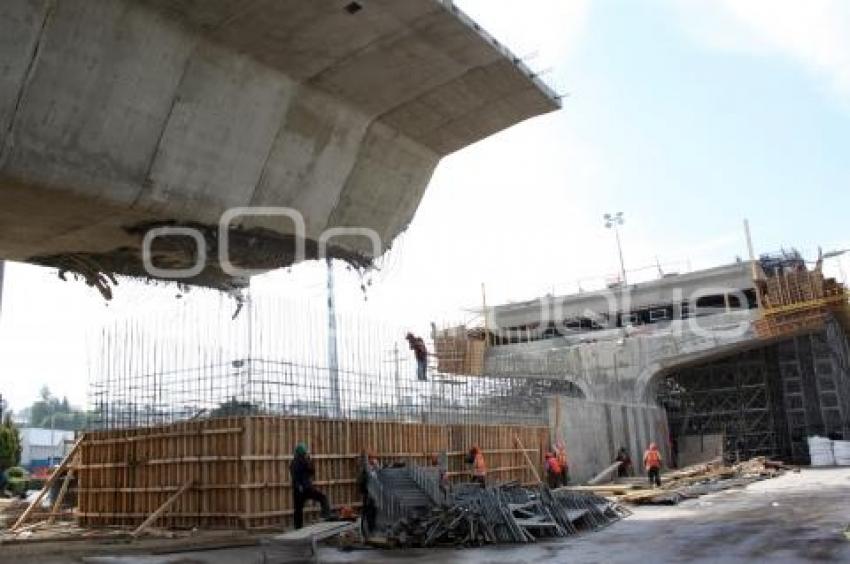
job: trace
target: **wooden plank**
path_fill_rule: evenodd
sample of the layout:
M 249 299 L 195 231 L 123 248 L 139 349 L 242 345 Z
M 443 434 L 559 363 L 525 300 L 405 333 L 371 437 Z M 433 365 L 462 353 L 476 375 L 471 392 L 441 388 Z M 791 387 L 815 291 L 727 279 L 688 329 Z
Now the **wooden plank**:
M 14 531 L 24 523 L 35 509 L 40 506 L 41 501 L 50 489 L 57 478 L 67 467 L 76 454 L 81 444 L 85 438 L 85 434 L 83 434 L 74 445 L 69 453 L 62 462 L 57 469 L 53 472 L 36 498 L 29 506 L 9 530 Z
M 157 433 L 123 437 L 117 437 L 102 439 L 98 439 L 87 442 L 87 445 L 100 445 L 148 441 L 152 441 L 170 438 L 189 436 L 194 436 L 199 434 L 206 435 L 239 434 L 244 430 L 240 427 L 232 427 L 220 429 L 206 429 L 199 431 L 179 432 Z
M 74 467 L 79 478 L 80 505 L 77 517 L 89 526 L 139 525 L 189 478 L 196 479 L 190 494 L 180 497 L 159 522 L 165 526 L 214 528 L 243 527 L 249 528 L 280 527 L 291 523 L 292 503 L 287 463 L 292 459 L 292 446 L 302 440 L 309 444 L 317 471 L 316 485 L 324 489 L 334 506 L 359 507 L 360 497 L 356 487 L 357 463 L 361 450 L 383 450 L 375 454 L 385 462 L 400 461 L 416 464 L 430 464 L 431 455 L 447 451 L 450 471 L 456 480 L 468 445 L 477 444 L 488 457 L 490 472 L 501 480 L 515 480 L 526 484 L 532 475 L 538 475 L 533 460 L 548 439 L 548 427 L 424 424 L 378 421 L 354 421 L 282 416 L 248 416 L 210 420 L 196 420 L 152 428 L 91 433 L 92 443 Z M 526 445 L 515 445 L 515 436 Z M 307 508 L 312 516 L 319 508 Z M 239 433 L 223 432 L 238 429 Z
M 611 476 L 619 467 L 621 463 L 619 461 L 612 464 L 586 483 L 587 485 L 592 486 L 608 480 Z
M 50 516 L 47 521 L 47 525 L 53 524 L 58 514 L 65 496 L 67 492 L 75 470 L 71 467 L 66 474 L 59 493 L 52 507 Z
M 339 521 L 335 522 L 323 522 L 317 523 L 279 535 L 274 536 L 268 541 L 271 546 L 278 545 L 308 545 L 312 547 L 314 555 L 317 549 L 316 546 L 317 541 L 325 540 L 356 529 L 358 525 L 354 522 Z
M 518 434 L 513 435 L 517 444 L 522 450 L 522 454 L 523 454 L 534 477 L 537 483 L 543 483 L 536 468 L 523 445 L 520 439 Z
M 143 533 L 147 528 L 164 514 L 172 504 L 176 502 L 193 484 L 195 480 L 187 480 L 181 488 L 174 494 L 170 497 L 152 514 L 136 529 L 131 534 L 132 537 L 137 537 Z

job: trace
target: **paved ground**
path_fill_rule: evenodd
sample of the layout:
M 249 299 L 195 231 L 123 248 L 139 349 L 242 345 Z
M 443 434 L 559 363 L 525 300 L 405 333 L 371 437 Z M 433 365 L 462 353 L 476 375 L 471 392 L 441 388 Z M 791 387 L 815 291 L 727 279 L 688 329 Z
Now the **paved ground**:
M 536 564 L 543 561 L 592 563 L 677 562 L 748 562 L 769 560 L 773 563 L 814 561 L 827 562 L 850 562 L 850 542 L 843 533 L 850 522 L 850 468 L 810 469 L 754 484 L 745 489 L 722 492 L 686 502 L 676 507 L 638 507 L 633 516 L 599 532 L 561 540 L 530 545 L 461 550 L 428 550 L 394 551 L 363 550 L 344 552 L 330 548 L 321 548 L 320 561 L 330 563 L 349 562 L 431 564 L 450 562 L 473 564 L 485 563 Z M 168 557 L 100 557 L 86 562 L 126 564 L 214 564 L 294 561 L 281 555 L 264 557 L 257 548 L 179 554 Z M 39 562 L 76 562 L 56 556 Z
M 403 558 L 405 562 L 425 564 L 450 561 L 462 563 L 538 563 L 543 561 L 592 563 L 677 562 L 748 562 L 768 560 L 775 563 L 808 561 L 850 562 L 850 541 L 844 535 L 844 530 L 850 523 L 850 468 L 837 469 L 809 469 L 753 484 L 742 490 L 731 490 L 688 501 L 675 507 L 638 507 L 633 516 L 600 532 L 533 546 L 488 548 L 479 550 L 421 551 Z M 386 562 L 402 560 L 395 552 L 379 559 L 373 554 L 358 553 L 354 559 L 363 562 Z M 353 556 L 323 551 L 323 562 L 350 562 Z

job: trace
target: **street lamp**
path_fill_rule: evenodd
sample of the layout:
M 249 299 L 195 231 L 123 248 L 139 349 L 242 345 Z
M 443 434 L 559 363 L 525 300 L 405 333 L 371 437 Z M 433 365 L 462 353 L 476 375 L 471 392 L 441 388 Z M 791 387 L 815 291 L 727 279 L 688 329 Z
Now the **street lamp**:
M 603 217 L 605 223 L 605 227 L 614 230 L 617 244 L 621 269 L 621 278 L 623 286 L 627 286 L 627 282 L 620 237 L 619 236 L 619 226 L 623 226 L 624 222 L 623 212 L 618 212 L 614 215 L 606 213 Z

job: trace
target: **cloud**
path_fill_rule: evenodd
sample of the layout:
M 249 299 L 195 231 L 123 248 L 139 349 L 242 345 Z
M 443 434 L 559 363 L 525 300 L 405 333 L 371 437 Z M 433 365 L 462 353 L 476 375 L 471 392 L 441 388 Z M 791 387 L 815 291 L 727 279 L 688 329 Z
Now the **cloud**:
M 850 2 L 837 0 L 673 0 L 689 33 L 710 48 L 759 56 L 778 55 L 794 61 L 825 81 L 831 91 L 844 101 L 850 103 Z

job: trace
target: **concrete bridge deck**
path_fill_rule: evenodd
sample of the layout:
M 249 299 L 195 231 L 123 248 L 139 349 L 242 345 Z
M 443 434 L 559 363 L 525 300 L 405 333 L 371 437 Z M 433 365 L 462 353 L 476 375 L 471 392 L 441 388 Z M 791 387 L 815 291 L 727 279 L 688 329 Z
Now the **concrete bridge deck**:
M 150 227 L 177 224 L 199 228 L 208 245 L 209 265 L 189 282 L 227 288 L 234 281 L 216 262 L 216 228 L 224 210 L 244 206 L 291 207 L 303 215 L 308 259 L 318 252 L 314 243 L 328 228 L 353 226 L 374 229 L 385 248 L 409 223 L 440 158 L 523 120 L 559 108 L 559 99 L 526 66 L 447 0 L 309 0 L 5 0 L 0 7 L 0 258 L 50 265 L 93 276 L 102 271 L 146 277 L 140 258 L 141 238 Z M 291 264 L 297 257 L 292 219 L 286 217 L 241 217 L 235 222 L 243 231 L 231 241 L 231 260 L 238 266 L 263 270 Z M 158 264 L 175 268 L 194 264 L 194 245 L 184 239 L 153 247 Z M 336 238 L 330 254 L 361 263 L 371 259 L 371 246 L 362 237 Z

